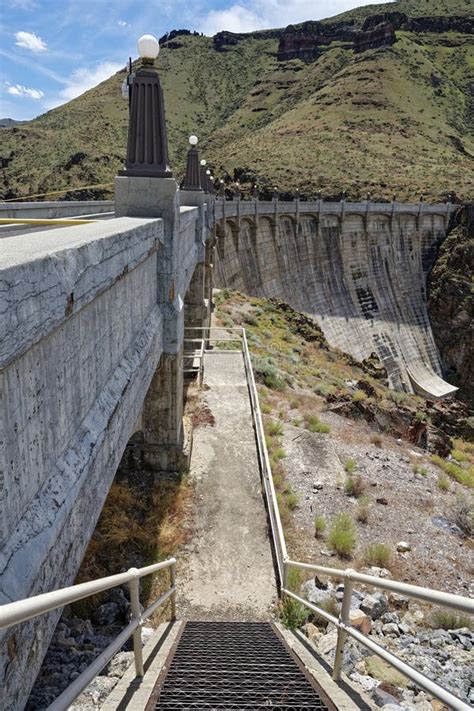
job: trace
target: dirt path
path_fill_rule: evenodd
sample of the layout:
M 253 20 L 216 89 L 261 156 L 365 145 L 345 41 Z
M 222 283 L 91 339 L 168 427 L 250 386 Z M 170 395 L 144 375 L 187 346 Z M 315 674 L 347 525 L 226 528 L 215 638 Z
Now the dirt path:
M 270 619 L 276 600 L 276 586 L 264 504 L 262 496 L 255 440 L 242 354 L 238 353 L 206 354 L 203 399 L 215 418 L 215 424 L 198 427 L 195 431 L 191 467 L 191 477 L 195 487 L 193 522 L 193 535 L 180 554 L 178 613 L 181 619 L 245 620 Z

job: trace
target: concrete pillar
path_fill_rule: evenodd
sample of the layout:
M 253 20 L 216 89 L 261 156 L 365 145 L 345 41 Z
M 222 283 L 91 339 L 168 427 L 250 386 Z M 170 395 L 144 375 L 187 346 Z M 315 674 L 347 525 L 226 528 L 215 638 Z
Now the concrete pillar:
M 178 292 L 179 252 L 179 193 L 176 181 L 172 178 L 153 178 L 121 175 L 115 179 L 116 199 L 116 216 L 162 217 L 165 240 L 157 260 L 157 299 L 163 318 L 163 350 L 158 368 L 155 374 L 144 402 L 142 418 L 142 434 L 133 443 L 134 456 L 146 467 L 162 471 L 179 471 L 185 468 L 189 454 L 183 424 L 183 380 L 182 365 L 184 322 L 183 303 Z

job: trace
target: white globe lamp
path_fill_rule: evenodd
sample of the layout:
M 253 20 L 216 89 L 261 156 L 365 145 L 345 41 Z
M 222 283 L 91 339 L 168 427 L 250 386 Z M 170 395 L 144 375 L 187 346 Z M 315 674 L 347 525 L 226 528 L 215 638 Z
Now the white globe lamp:
M 190 135 L 192 136 L 189 136 L 189 144 L 193 147 L 195 147 L 198 143 L 198 137 L 194 135 Z
M 159 53 L 159 42 L 155 36 L 149 34 L 145 34 L 139 38 L 137 44 L 138 52 L 144 64 L 153 64 Z

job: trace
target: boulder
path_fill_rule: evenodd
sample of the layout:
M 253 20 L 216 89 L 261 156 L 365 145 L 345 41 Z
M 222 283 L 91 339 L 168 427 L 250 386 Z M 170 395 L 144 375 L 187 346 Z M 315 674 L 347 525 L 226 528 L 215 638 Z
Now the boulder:
M 92 617 L 93 621 L 102 626 L 110 625 L 116 622 L 120 615 L 120 609 L 118 604 L 114 602 L 108 602 L 101 605 L 93 611 Z
M 127 669 L 133 661 L 134 657 L 134 652 L 120 652 L 115 655 L 109 663 L 107 670 L 107 676 L 114 678 L 121 678 Z
M 382 631 L 384 635 L 398 637 L 400 633 L 398 627 L 399 626 L 395 623 L 387 623 L 382 626 Z
M 318 642 L 317 648 L 320 653 L 324 655 L 327 654 L 336 648 L 337 640 L 337 632 L 338 631 L 334 630 L 324 635 Z
M 404 553 L 405 552 L 411 551 L 411 546 L 408 542 L 404 541 L 399 541 L 401 542 L 398 542 L 396 547 L 398 552 Z
M 359 608 L 373 620 L 380 618 L 388 609 L 388 601 L 386 596 L 380 592 L 375 592 L 375 593 L 365 596 Z
M 365 665 L 368 675 L 379 680 L 395 687 L 406 687 L 409 680 L 404 675 L 382 659 L 376 655 L 370 655 L 365 660 Z M 390 703 L 389 699 L 386 703 Z M 395 702 L 399 700 L 396 698 Z
M 308 639 L 316 645 L 324 636 L 324 635 L 318 627 L 312 623 L 308 622 L 304 627 L 304 632 Z
M 362 632 L 362 633 L 367 635 L 371 631 L 372 623 L 371 618 L 363 612 L 361 610 L 351 609 L 349 613 L 349 621 L 351 625 Z

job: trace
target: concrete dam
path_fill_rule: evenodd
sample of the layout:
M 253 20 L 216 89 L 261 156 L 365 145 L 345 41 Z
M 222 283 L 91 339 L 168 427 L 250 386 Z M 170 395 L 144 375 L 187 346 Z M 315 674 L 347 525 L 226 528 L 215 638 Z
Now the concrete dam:
M 240 204 L 237 210 L 224 206 L 217 228 L 216 285 L 235 289 L 256 296 L 283 299 L 296 309 L 307 313 L 317 321 L 330 344 L 362 361 L 375 353 L 385 367 L 391 388 L 437 398 L 452 394 L 456 389 L 442 379 L 442 371 L 426 308 L 426 277 L 434 261 L 438 246 L 445 236 L 452 205 L 360 203 L 275 202 L 272 209 L 271 203 Z

